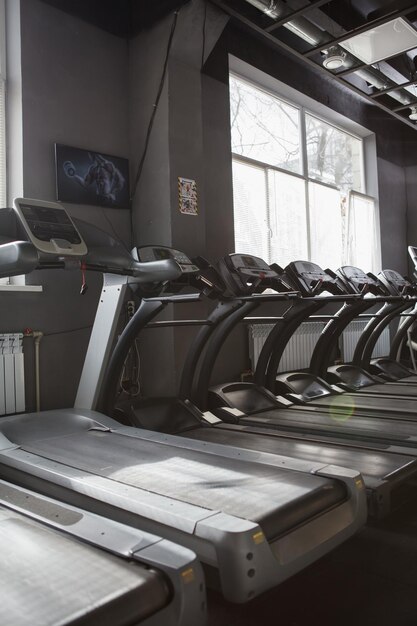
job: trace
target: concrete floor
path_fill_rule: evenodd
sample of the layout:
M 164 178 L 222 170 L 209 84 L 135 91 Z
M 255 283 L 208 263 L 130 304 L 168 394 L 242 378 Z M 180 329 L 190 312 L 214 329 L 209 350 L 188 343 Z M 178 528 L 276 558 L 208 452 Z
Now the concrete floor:
M 330 554 L 283 584 L 244 605 L 233 605 L 226 602 L 219 594 L 209 591 L 209 626 L 417 626 L 417 500 L 375 526 L 369 526 Z

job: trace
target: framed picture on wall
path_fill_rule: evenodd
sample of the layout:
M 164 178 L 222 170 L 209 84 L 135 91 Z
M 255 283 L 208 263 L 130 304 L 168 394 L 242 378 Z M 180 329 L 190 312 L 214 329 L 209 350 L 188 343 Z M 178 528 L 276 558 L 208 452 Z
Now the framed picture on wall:
M 105 207 L 126 209 L 130 208 L 129 189 L 129 164 L 127 159 L 96 152 L 63 145 L 55 143 L 56 180 L 57 196 L 58 201 L 71 203 L 96 205 Z

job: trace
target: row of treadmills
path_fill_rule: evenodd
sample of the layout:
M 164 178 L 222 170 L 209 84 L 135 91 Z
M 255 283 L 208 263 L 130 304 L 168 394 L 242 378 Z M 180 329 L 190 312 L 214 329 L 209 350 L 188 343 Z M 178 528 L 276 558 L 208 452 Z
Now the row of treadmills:
M 391 269 L 373 277 L 349 266 L 334 273 L 309 262 L 292 262 L 285 270 L 251 255 L 230 254 L 214 266 L 201 258 L 190 260 L 185 253 L 162 246 L 137 247 L 131 254 L 107 234 L 81 221 L 74 222 L 61 204 L 20 198 L 12 209 L 0 210 L 0 278 L 39 270 L 98 272 L 103 274 L 103 286 L 74 408 L 6 416 L 0 420 L 0 500 L 1 584 L 0 623 L 18 625 L 96 624 L 195 625 L 206 623 L 205 583 L 221 590 L 227 601 L 246 602 L 295 574 L 359 531 L 370 517 L 379 519 L 414 496 L 417 473 L 417 376 L 396 360 L 417 319 L 417 287 Z M 178 397 L 145 398 L 119 394 L 120 375 L 129 352 L 142 331 L 156 332 L 186 326 L 194 332 L 180 376 Z M 221 350 L 232 331 L 244 323 L 272 323 L 272 328 L 259 356 L 253 382 L 211 383 Z M 323 319 L 327 323 L 315 346 L 308 371 L 281 373 L 280 362 L 293 333 L 308 319 Z M 338 363 L 340 337 L 349 324 L 362 316 L 367 322 L 350 364 Z M 383 331 L 400 318 L 389 358 L 372 359 L 374 348 Z M 118 322 L 127 293 L 134 293 L 140 306 L 121 334 Z M 177 311 L 190 311 L 194 302 L 208 308 L 205 319 L 184 319 Z

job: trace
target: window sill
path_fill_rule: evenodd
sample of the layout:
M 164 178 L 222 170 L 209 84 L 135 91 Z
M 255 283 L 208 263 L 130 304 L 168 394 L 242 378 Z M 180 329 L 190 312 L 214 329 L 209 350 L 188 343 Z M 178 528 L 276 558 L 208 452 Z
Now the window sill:
M 36 292 L 38 293 L 43 291 L 43 287 L 40 285 L 0 285 L 0 292 Z

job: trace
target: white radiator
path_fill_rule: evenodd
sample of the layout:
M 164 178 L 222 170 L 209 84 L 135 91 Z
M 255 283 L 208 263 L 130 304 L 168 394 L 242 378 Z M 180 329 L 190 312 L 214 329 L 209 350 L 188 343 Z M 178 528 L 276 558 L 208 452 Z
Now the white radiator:
M 367 323 L 366 321 L 356 320 L 351 323 L 344 332 L 342 336 L 342 341 L 341 348 L 342 358 L 344 362 L 351 362 L 357 342 Z M 377 342 L 373 352 L 373 357 L 380 357 L 388 355 L 390 350 L 390 335 L 389 328 L 385 328 L 381 334 Z
M 20 333 L 7 333 L 5 334 L 0 334 L 0 415 L 19 413 L 25 411 L 24 367 L 23 342 L 23 335 Z
M 283 355 L 278 371 L 282 372 L 287 371 L 303 369 L 309 367 L 310 358 L 316 343 L 322 331 L 325 326 L 325 322 L 304 322 L 293 335 L 288 343 Z M 249 326 L 249 354 L 251 361 L 253 371 L 255 370 L 258 358 L 267 337 L 273 326 L 272 324 L 254 324 Z
M 326 324 L 325 322 L 304 322 L 293 335 L 288 343 L 283 355 L 278 371 L 283 372 L 303 369 L 309 367 L 311 356 L 317 341 Z M 266 339 L 273 327 L 273 324 L 254 324 L 249 326 L 249 355 L 253 371 L 255 370 L 259 355 Z M 351 323 L 342 335 L 340 348 L 343 361 L 347 362 L 351 361 L 356 344 L 367 322 L 362 320 Z M 389 330 L 385 329 L 377 343 L 373 355 L 375 357 L 387 355 L 390 349 Z

